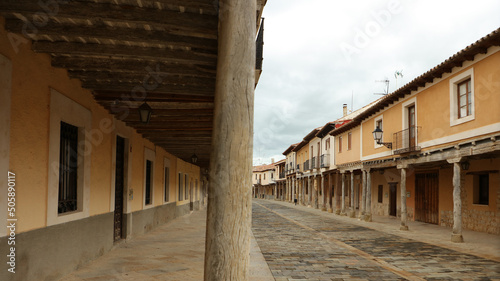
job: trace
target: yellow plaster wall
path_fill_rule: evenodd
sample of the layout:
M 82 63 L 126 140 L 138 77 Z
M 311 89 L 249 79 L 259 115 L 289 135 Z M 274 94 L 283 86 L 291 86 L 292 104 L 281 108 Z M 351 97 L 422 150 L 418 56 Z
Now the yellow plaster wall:
M 342 136 L 342 152 L 339 152 L 339 139 L 336 135 L 335 147 L 335 151 L 336 155 L 335 159 L 336 165 L 360 161 L 360 136 L 361 130 L 359 125 L 351 130 L 343 133 L 339 136 Z M 352 149 L 348 150 L 348 133 L 350 132 L 352 133 L 351 142 L 351 148 Z
M 297 164 L 300 164 L 300 168 L 303 173 L 304 170 L 304 162 L 308 160 L 310 158 L 309 155 L 309 144 L 308 144 L 303 147 L 297 152 Z M 311 165 L 310 163 L 309 165 Z
M 91 157 L 89 213 L 90 216 L 106 213 L 110 211 L 112 176 L 112 151 L 114 139 L 111 126 L 113 118 L 107 111 L 95 102 L 90 92 L 82 88 L 79 80 L 69 78 L 65 69 L 51 67 L 50 57 L 45 54 L 37 54 L 32 51 L 30 41 L 22 42 L 16 46 L 17 50 L 11 45 L 7 33 L 4 28 L 4 19 L 0 17 L 0 53 L 12 61 L 12 91 L 9 169 L 16 173 L 16 183 L 18 187 L 16 195 L 16 214 L 18 221 L 17 234 L 46 226 L 47 216 L 49 130 L 50 122 L 50 89 L 52 88 L 88 109 L 92 115 L 92 128 L 89 133 L 92 152 Z M 187 163 L 171 155 L 162 149 L 157 148 L 154 175 L 154 206 L 163 204 L 163 157 L 170 158 L 170 201 L 176 201 L 177 172 L 188 173 L 191 180 L 198 180 L 198 194 L 201 186 L 199 167 Z M 131 177 L 130 188 L 134 190 L 133 200 L 129 201 L 132 211 L 142 210 L 143 204 L 144 156 L 144 146 L 155 151 L 155 146 L 134 131 L 130 139 L 131 151 Z M 183 203 L 190 202 L 186 199 Z M 12 35 L 19 39 L 18 35 Z
M 495 81 L 500 81 L 500 52 L 498 52 L 454 74 L 448 78 L 418 94 L 418 105 L 417 110 L 418 120 L 417 124 L 422 127 L 419 137 L 419 141 L 423 142 L 473 129 L 500 122 L 500 111 L 494 106 L 490 106 L 500 104 L 500 88 Z M 474 88 L 475 120 L 454 126 L 450 126 L 450 107 L 449 84 L 450 79 L 471 68 L 474 68 Z

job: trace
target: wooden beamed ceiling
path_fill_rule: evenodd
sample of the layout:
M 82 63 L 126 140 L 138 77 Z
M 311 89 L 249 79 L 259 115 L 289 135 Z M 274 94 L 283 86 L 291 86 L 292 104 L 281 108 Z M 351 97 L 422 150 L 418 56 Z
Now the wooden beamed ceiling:
M 218 0 L 78 0 L 64 1 L 2 0 L 0 4 L 0 15 L 5 18 L 5 28 L 10 32 L 21 34 L 34 42 L 32 47 L 35 52 L 51 55 L 53 66 L 67 69 L 69 77 L 81 80 L 83 87 L 89 89 L 98 103 L 152 142 L 189 163 L 194 152 L 198 157 L 198 166 L 208 167 L 211 143 L 217 55 Z M 150 124 L 141 124 L 137 108 L 145 101 L 153 108 Z

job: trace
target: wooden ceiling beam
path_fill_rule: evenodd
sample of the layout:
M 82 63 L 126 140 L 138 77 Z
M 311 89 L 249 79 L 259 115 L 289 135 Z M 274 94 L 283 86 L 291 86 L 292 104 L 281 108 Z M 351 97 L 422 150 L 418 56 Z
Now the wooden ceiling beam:
M 101 82 L 118 83 L 125 81 L 131 83 L 141 84 L 145 82 L 155 82 L 155 79 L 160 79 L 161 83 L 168 84 L 186 85 L 186 84 L 206 87 L 215 88 L 215 77 L 211 78 L 193 77 L 186 77 L 170 75 L 163 72 L 139 73 L 137 74 L 104 72 L 84 71 L 68 71 L 68 75 L 72 78 L 80 79 L 85 82 L 93 83 L 93 82 L 97 83 Z
M 110 3 L 103 3 L 70 1 L 58 5 L 57 13 L 54 13 L 53 17 L 64 19 L 72 19 L 85 20 L 94 24 L 105 22 L 123 23 L 149 25 L 160 25 L 172 32 L 188 34 L 201 34 L 215 38 L 217 37 L 218 18 L 214 15 L 209 15 L 189 13 L 184 13 L 168 10 L 164 10 L 127 5 L 118 5 Z M 27 0 L 4 0 L 0 2 L 0 11 L 4 14 L 21 13 L 25 17 L 31 20 L 36 13 L 44 11 L 37 1 Z M 17 33 L 22 33 L 20 29 Z
M 153 93 L 147 93 L 147 100 L 153 102 L 157 101 L 166 102 L 174 102 L 191 103 L 208 102 L 213 103 L 215 97 L 211 96 L 182 95 L 162 93 Z M 133 100 L 131 96 L 131 92 L 127 91 L 122 92 L 120 91 L 94 91 L 93 94 L 96 100 L 97 100 L 104 105 L 108 102 L 110 106 L 114 104 L 111 102 L 114 102 Z
M 67 39 L 74 38 L 70 41 L 80 42 L 81 38 L 87 41 L 92 41 L 92 39 L 121 41 L 123 46 L 127 42 L 143 43 L 148 45 L 155 44 L 167 45 L 184 48 L 199 48 L 206 49 L 214 53 L 217 51 L 217 40 L 171 34 L 158 30 L 146 30 L 143 28 L 132 28 L 101 26 L 88 26 L 61 24 L 50 21 L 47 25 L 40 29 L 34 34 L 32 39 L 39 40 L 45 35 L 55 38 L 61 38 L 62 35 Z M 18 33 L 23 30 L 23 26 L 27 23 L 18 19 L 6 19 L 5 28 L 9 31 Z
M 38 41 L 33 43 L 32 47 L 35 52 L 42 53 L 48 53 L 52 54 L 86 56 L 90 59 L 93 58 L 98 59 L 108 57 L 127 58 L 146 59 L 167 61 L 173 63 L 181 63 L 205 65 L 216 65 L 216 54 L 211 55 L 207 54 L 202 54 L 184 50 L 174 50 L 167 48 L 160 48 L 142 47 L 118 45 L 91 44 L 60 42 L 54 42 Z
M 71 56 L 52 56 L 52 66 L 67 69 L 71 71 L 91 71 L 96 72 L 105 71 L 117 73 L 122 73 L 141 74 L 145 76 L 149 73 L 149 68 L 156 72 L 164 73 L 168 75 L 177 75 L 197 77 L 203 77 L 210 78 L 215 77 L 216 70 L 214 69 L 197 67 L 194 65 L 188 64 L 170 63 L 165 61 L 161 61 L 161 58 L 157 58 L 149 60 L 139 59 L 126 59 L 100 58 L 98 59 L 94 58 Z
M 85 88 L 97 91 L 115 90 L 118 91 L 129 92 L 131 96 L 133 93 L 135 96 L 142 97 L 141 100 L 144 99 L 144 95 L 148 96 L 147 93 L 160 93 L 192 96 L 193 95 L 214 97 L 215 88 L 206 87 L 200 86 L 202 85 L 197 86 L 185 85 L 187 86 L 180 85 L 168 84 L 148 85 L 149 89 L 145 89 L 141 83 L 117 82 L 92 82 L 82 81 L 82 87 Z

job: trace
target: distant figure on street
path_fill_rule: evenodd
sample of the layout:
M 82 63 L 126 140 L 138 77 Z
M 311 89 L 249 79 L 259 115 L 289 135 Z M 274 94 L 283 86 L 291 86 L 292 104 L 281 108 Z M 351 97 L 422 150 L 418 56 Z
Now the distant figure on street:
M 294 204 L 297 205 L 297 199 L 295 197 L 294 202 Z

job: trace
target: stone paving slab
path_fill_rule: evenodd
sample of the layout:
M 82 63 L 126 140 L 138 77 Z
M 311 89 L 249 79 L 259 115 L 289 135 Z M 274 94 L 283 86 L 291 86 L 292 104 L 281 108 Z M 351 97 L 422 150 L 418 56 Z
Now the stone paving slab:
M 187 281 L 203 281 L 206 225 L 206 210 L 202 210 L 180 217 L 165 225 L 158 228 L 151 232 L 116 245 L 114 249 L 101 257 L 59 280 L 70 281 L 102 281 L 123 280 L 146 281 L 152 280 Z M 252 234 L 250 257 L 250 281 L 270 281 L 274 279 L 270 270 Z
M 298 279 L 317 280 L 401 280 L 409 279 L 424 280 L 500 280 L 500 262 L 464 253 L 353 224 L 345 220 L 339 220 L 332 216 L 322 216 L 293 207 L 264 200 L 256 200 L 254 204 L 253 231 L 276 280 L 294 280 Z

